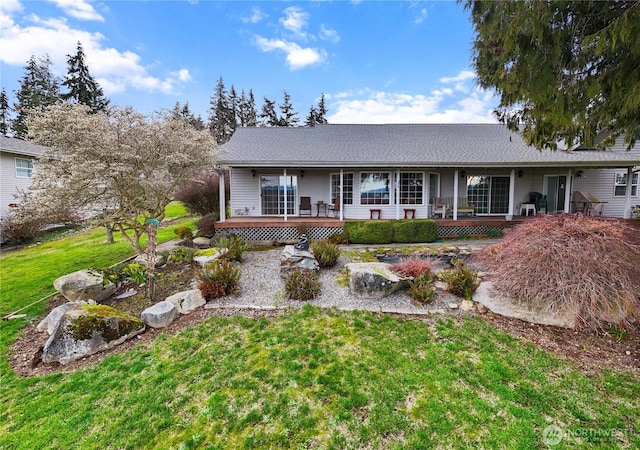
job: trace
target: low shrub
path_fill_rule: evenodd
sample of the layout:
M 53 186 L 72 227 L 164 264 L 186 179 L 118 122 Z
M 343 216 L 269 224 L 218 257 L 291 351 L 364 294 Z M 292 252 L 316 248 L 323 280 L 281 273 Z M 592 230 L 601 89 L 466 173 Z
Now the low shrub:
M 185 247 L 179 247 L 172 250 L 168 258 L 170 261 L 178 263 L 191 263 L 196 250 L 197 249 Z
M 177 188 L 174 194 L 175 199 L 183 202 L 192 214 L 206 215 L 213 212 L 219 218 L 219 174 L 215 172 L 201 172 L 193 174 L 190 180 L 183 185 Z M 226 202 L 228 202 L 230 174 L 226 173 L 225 180 L 225 192 L 227 196 Z
M 187 226 L 179 226 L 174 229 L 175 234 L 178 238 L 183 239 L 190 239 L 193 237 L 193 233 L 191 229 Z
M 210 237 L 214 236 L 215 232 L 215 223 L 218 219 L 218 214 L 211 213 L 203 216 L 196 222 L 196 226 L 198 230 L 198 236 L 205 236 Z
M 433 284 L 433 276 L 428 272 L 421 272 L 410 281 L 407 291 L 414 301 L 424 304 L 431 302 L 434 299 L 436 292 L 435 286 Z
M 139 285 L 141 285 L 146 282 L 147 276 L 147 271 L 145 265 L 135 263 L 131 263 L 126 265 L 119 271 L 123 280 L 130 280 Z
M 344 227 L 349 236 L 349 240 L 353 243 L 358 244 L 386 244 L 394 242 L 393 241 L 394 230 L 392 221 L 353 221 L 345 223 Z
M 314 241 L 311 245 L 311 249 L 315 257 L 319 264 L 321 268 L 331 267 L 335 266 L 339 257 L 341 252 L 337 245 L 327 241 Z
M 241 272 L 239 266 L 235 263 L 225 259 L 216 260 L 197 271 L 198 287 L 206 301 L 210 301 L 217 298 L 238 292 Z
M 217 247 L 229 249 L 225 255 L 225 258 L 236 261 L 241 261 L 244 253 L 250 248 L 250 244 L 244 237 L 240 236 L 232 235 L 234 236 L 223 237 L 219 238 Z
M 392 221 L 394 233 L 393 236 L 393 242 L 404 243 L 434 242 L 437 238 L 438 232 L 437 225 L 435 221 L 431 219 L 407 219 L 403 220 Z
M 392 265 L 391 268 L 392 271 L 397 274 L 404 277 L 411 277 L 415 278 L 424 273 L 430 274 L 432 268 L 431 264 L 427 261 L 420 258 L 408 258 Z
M 287 298 L 304 301 L 316 298 L 320 292 L 321 288 L 318 275 L 315 271 L 304 271 L 297 268 L 290 272 L 285 279 L 285 293 Z
M 36 215 L 32 215 L 18 211 L 10 211 L 8 214 L 0 219 L 0 230 L 3 241 L 13 245 L 18 245 L 30 242 L 34 240 L 42 235 L 45 222 L 42 218 Z
M 329 235 L 328 242 L 329 242 L 333 244 L 340 245 L 345 245 L 349 244 L 349 238 L 348 233 L 344 232 L 340 232 L 342 233 L 336 233 L 330 236 Z
M 600 330 L 608 328 L 608 323 L 617 323 L 619 328 L 625 328 L 640 319 L 640 299 L 638 293 L 638 282 L 640 275 L 640 234 L 631 221 L 565 214 L 536 216 L 510 229 L 500 242 L 484 250 L 479 256 L 491 269 L 494 287 L 510 296 L 534 307 L 554 311 L 572 312 L 577 316 L 577 327 Z
M 478 287 L 480 283 L 476 272 L 470 269 L 462 259 L 455 259 L 454 262 L 455 268 L 449 270 L 445 270 L 439 273 L 440 278 L 447 283 L 447 290 L 456 295 L 472 301 L 472 296 Z

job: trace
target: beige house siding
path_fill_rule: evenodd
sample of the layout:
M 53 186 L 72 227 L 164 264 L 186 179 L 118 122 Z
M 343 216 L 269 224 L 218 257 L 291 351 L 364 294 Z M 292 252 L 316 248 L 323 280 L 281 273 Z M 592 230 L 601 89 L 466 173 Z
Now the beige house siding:
M 28 190 L 31 184 L 31 178 L 24 178 L 16 176 L 16 159 L 24 159 L 34 161 L 33 157 L 29 156 L 16 154 L 3 151 L 0 154 L 0 216 L 4 217 L 10 209 L 10 204 L 14 204 L 18 202 L 14 195 L 20 190 Z

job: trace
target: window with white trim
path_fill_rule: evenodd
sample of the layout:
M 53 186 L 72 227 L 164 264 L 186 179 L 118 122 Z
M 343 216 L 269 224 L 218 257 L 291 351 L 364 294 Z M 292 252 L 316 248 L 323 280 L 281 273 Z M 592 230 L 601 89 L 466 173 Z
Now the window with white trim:
M 627 172 L 619 172 L 615 174 L 614 187 L 614 196 L 618 197 L 620 196 L 624 197 L 626 195 L 627 179 Z M 631 196 L 636 196 L 639 182 L 639 173 L 634 173 L 632 177 Z
M 360 189 L 360 204 L 365 205 L 386 205 L 390 204 L 390 172 L 361 172 Z
M 353 204 L 353 187 L 354 173 L 343 173 L 343 204 L 348 205 Z M 340 194 L 340 173 L 331 173 L 331 196 L 330 200 L 332 203 L 335 198 L 339 198 Z
M 400 197 L 400 204 L 419 205 L 423 204 L 424 181 L 424 174 L 421 172 L 402 172 L 399 177 Z
M 33 174 L 33 161 L 30 159 L 19 158 L 15 158 L 16 178 L 31 178 Z

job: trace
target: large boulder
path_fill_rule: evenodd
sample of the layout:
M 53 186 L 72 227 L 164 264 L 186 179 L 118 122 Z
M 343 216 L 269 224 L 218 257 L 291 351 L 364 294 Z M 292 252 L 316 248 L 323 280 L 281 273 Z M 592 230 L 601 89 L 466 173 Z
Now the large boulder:
M 98 302 L 110 297 L 116 291 L 116 287 L 114 283 L 103 284 L 104 279 L 102 274 L 98 272 L 89 270 L 82 270 L 62 276 L 54 280 L 54 288 L 68 300 L 72 302 L 77 301 L 84 301 L 92 299 Z
M 292 245 L 286 245 L 283 250 L 281 255 L 280 272 L 283 277 L 293 270 L 298 269 L 305 271 L 319 271 L 320 267 L 318 262 L 312 252 L 308 250 L 299 249 Z
M 391 265 L 386 263 L 376 262 L 369 262 L 365 263 L 351 263 L 346 265 L 349 272 L 349 284 L 350 292 L 357 297 L 368 298 L 383 298 L 400 289 L 405 287 L 405 281 L 407 278 L 401 277 L 390 270 Z
M 58 363 L 65 364 L 92 354 L 111 348 L 144 331 L 145 326 L 142 320 L 123 313 L 105 305 L 94 305 L 84 304 L 80 308 L 67 311 L 61 318 L 57 328 L 44 345 L 42 361 L 46 363 L 60 362 Z
M 155 268 L 159 268 L 167 263 L 166 257 L 160 254 L 156 254 L 153 258 Z M 139 264 L 147 267 L 147 254 L 138 254 L 134 260 L 134 264 Z
M 228 252 L 228 248 L 221 248 L 213 247 L 207 249 L 199 250 L 194 253 L 193 261 L 202 267 L 204 267 L 208 264 L 224 256 Z
M 206 249 L 210 247 L 211 245 L 211 241 L 209 238 L 205 237 L 197 237 L 192 240 L 193 244 L 196 248 L 202 249 Z
M 191 289 L 191 290 L 180 292 L 166 298 L 165 301 L 173 304 L 179 313 L 184 314 L 188 314 L 195 309 L 205 305 L 206 302 L 199 289 Z
M 153 328 L 163 328 L 171 324 L 178 315 L 178 311 L 174 304 L 165 300 L 166 301 L 159 302 L 147 308 L 141 313 L 141 317 L 145 324 Z
M 75 302 L 67 302 L 52 309 L 49 313 L 36 327 L 37 331 L 42 332 L 46 330 L 49 335 L 52 335 L 57 328 L 64 314 L 70 310 L 79 309 L 86 304 L 96 304 L 92 299 L 88 302 L 83 301 Z

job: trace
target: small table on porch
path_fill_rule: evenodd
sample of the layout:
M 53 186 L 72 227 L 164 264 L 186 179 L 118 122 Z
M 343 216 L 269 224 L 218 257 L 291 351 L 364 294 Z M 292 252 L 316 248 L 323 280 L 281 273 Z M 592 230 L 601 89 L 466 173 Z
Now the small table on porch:
M 529 216 L 529 212 L 530 212 L 534 215 L 536 215 L 536 209 L 535 204 L 531 203 L 522 203 L 520 207 L 520 216 L 524 215 Z
M 329 217 L 328 214 L 328 204 L 324 203 L 316 203 L 317 212 L 316 217 L 320 217 L 320 213 L 322 210 L 325 216 L 325 217 Z

